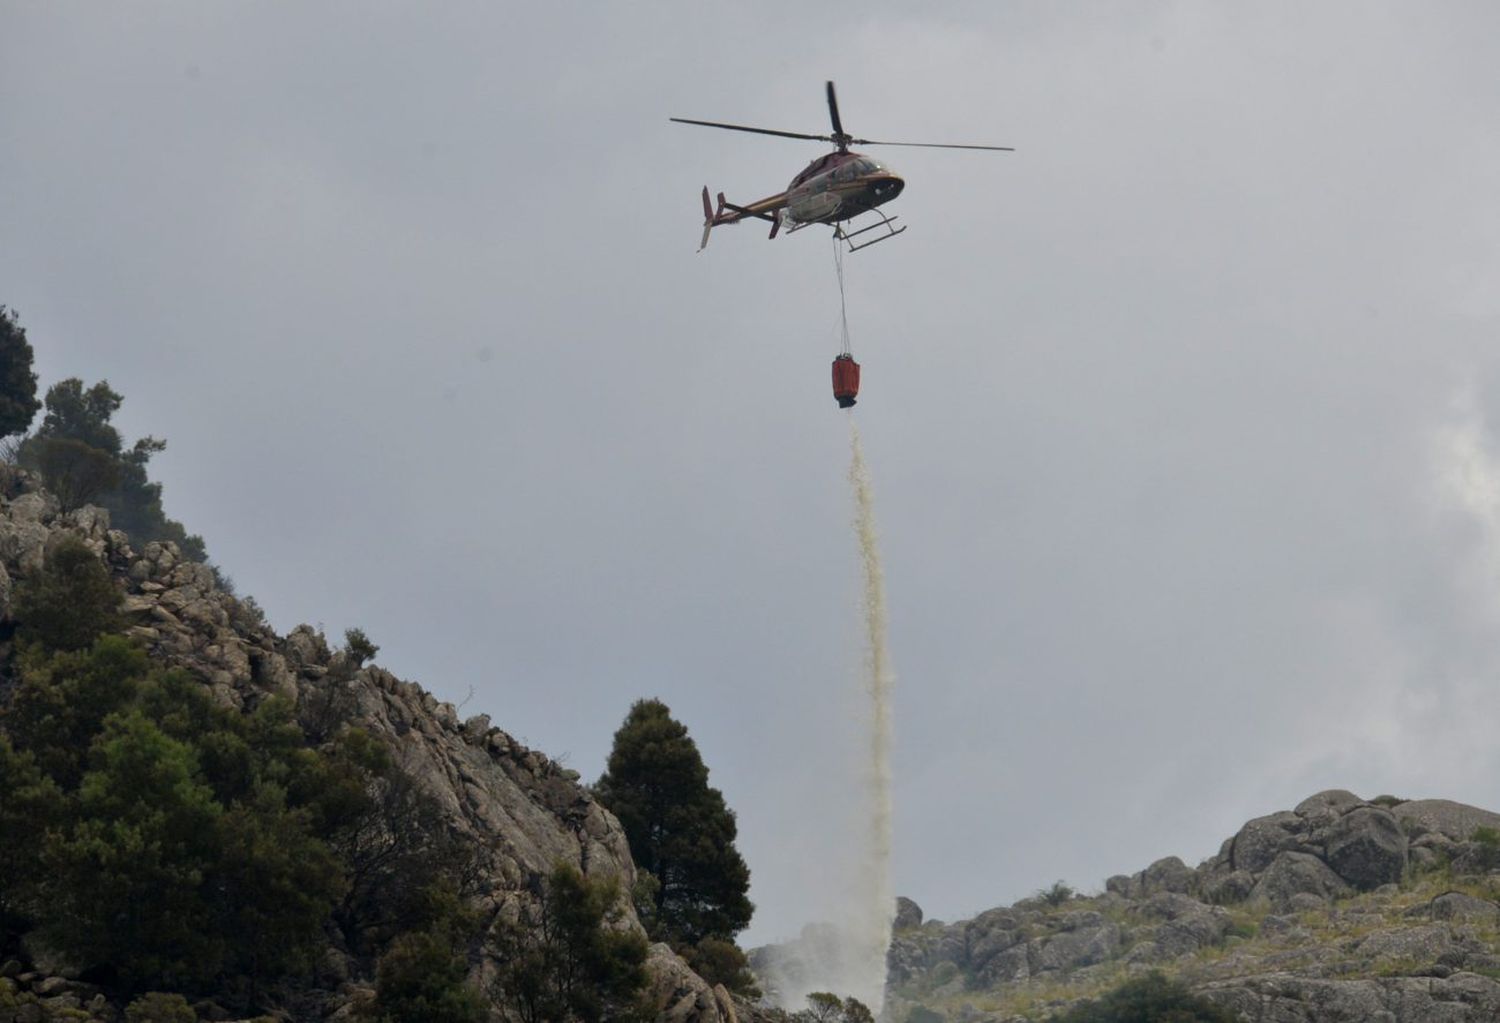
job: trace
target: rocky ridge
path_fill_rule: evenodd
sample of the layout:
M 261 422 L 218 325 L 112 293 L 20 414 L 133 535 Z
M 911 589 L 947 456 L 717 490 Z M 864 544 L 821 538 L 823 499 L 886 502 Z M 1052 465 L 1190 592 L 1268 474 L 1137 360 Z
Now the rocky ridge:
M 1445 800 L 1362 799 L 1346 790 L 1331 790 L 1311 796 L 1292 809 L 1251 820 L 1195 869 L 1170 856 L 1132 875 L 1111 876 L 1098 896 L 1078 897 L 1064 886 L 952 925 L 922 920 L 920 908 L 903 899 L 888 959 L 890 1017 L 901 1021 L 917 1005 L 941 1012 L 946 1019 L 995 1023 L 1039 1019 L 1080 998 L 1092 997 L 1135 974 L 1158 968 L 1255 1023 L 1476 1023 L 1500 1017 L 1500 814 Z
M 340 713 L 390 744 L 400 764 L 441 807 L 445 825 L 472 842 L 482 864 L 479 907 L 492 922 L 515 912 L 520 903 L 534 898 L 527 884 L 564 860 L 591 876 L 613 876 L 628 892 L 636 877 L 627 842 L 617 820 L 579 784 L 577 773 L 519 742 L 481 714 L 462 719 L 454 706 L 380 668 L 350 663 L 348 653 L 332 650 L 320 632 L 305 624 L 279 636 L 253 605 L 224 590 L 211 567 L 185 560 L 173 543 L 149 543 L 137 551 L 124 533 L 110 528 L 107 512 L 91 506 L 64 514 L 55 499 L 21 475 L 15 496 L 0 498 L 0 620 L 9 620 L 13 581 L 40 570 L 48 547 L 69 533 L 80 538 L 104 560 L 123 589 L 130 634 L 146 646 L 154 659 L 198 677 L 222 706 L 248 711 L 276 693 L 292 698 L 333 694 L 341 703 Z M 0 1023 L 25 1023 L 54 1018 L 112 1020 L 118 1012 L 62 965 L 12 963 L 0 964 Z M 753 1009 L 737 1007 L 723 987 L 711 987 L 663 943 L 650 949 L 651 992 L 663 1023 L 733 1023 L 753 1016 Z M 351 979 L 349 962 L 337 964 L 319 1018 L 342 1020 L 370 988 L 368 980 Z M 490 977 L 492 962 L 477 965 L 473 979 L 482 983 Z M 642 930 L 631 909 L 621 926 Z

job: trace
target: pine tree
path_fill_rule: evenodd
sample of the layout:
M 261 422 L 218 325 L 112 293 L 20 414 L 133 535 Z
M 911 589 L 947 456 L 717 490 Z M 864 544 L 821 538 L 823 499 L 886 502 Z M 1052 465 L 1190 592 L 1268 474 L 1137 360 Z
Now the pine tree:
M 36 394 L 37 378 L 33 368 L 33 350 L 27 339 L 25 331 L 16 320 L 13 313 L 0 304 L 0 437 L 22 433 L 28 429 L 40 407 Z
M 103 489 L 95 488 L 88 494 L 110 512 L 112 526 L 125 531 L 138 546 L 155 540 L 176 542 L 186 558 L 203 562 L 207 557 L 202 537 L 188 534 L 182 524 L 166 516 L 162 504 L 162 485 L 149 479 L 147 469 L 150 458 L 166 449 L 166 441 L 150 436 L 138 439 L 128 448 L 111 419 L 121 406 L 124 398 L 103 380 L 87 388 L 75 376 L 56 383 L 46 392 L 44 418 L 34 437 L 28 439 L 22 453 L 22 464 L 37 468 L 50 447 L 55 448 L 58 441 L 71 441 L 97 451 L 114 466 L 113 480 Z M 72 445 L 74 461 L 79 458 L 76 447 Z
M 595 786 L 596 797 L 621 820 L 636 865 L 649 872 L 656 881 L 650 925 L 652 937 L 685 949 L 709 938 L 727 941 L 749 924 L 754 907 L 748 898 L 749 870 L 734 844 L 737 831 L 734 813 L 726 806 L 721 791 L 708 786 L 708 770 L 685 726 L 673 719 L 666 705 L 655 699 L 636 701 L 616 735 L 606 771 Z

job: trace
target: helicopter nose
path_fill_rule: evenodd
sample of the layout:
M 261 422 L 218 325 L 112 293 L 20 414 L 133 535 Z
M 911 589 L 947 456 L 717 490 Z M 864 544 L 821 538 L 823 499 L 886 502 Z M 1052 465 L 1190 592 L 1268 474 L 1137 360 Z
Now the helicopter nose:
M 894 199 L 904 188 L 904 180 L 898 177 L 890 176 L 877 181 L 873 186 L 876 195 L 882 202 Z

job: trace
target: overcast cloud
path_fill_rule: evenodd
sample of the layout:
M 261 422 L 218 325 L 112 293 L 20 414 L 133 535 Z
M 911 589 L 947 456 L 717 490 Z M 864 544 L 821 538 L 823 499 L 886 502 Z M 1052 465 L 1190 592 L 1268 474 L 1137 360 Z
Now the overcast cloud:
M 364 627 L 387 665 L 595 778 L 631 700 L 658 695 L 689 726 L 738 819 L 759 912 L 748 942 L 785 938 L 834 903 L 850 852 L 860 657 L 846 425 L 828 390 L 839 313 L 829 240 L 820 228 L 768 242 L 758 227 L 724 229 L 697 255 L 702 185 L 745 201 L 780 191 L 820 145 L 671 124 L 669 115 L 826 132 L 822 81 L 837 80 L 846 128 L 866 137 L 1016 145 L 1016 154 L 881 150 L 909 184 L 894 206 L 910 232 L 847 260 L 852 346 L 866 373 L 857 415 L 877 490 L 897 673 L 896 889 L 950 920 L 1065 880 L 1085 889 L 1171 853 L 1196 864 L 1240 823 L 1329 787 L 1500 805 L 1500 374 L 1499 7 L 1485 3 L 967 3 L 917 15 L 909 4 L 46 4 L 0 0 L 0 295 L 30 332 L 44 385 L 73 374 L 120 389 L 126 435 L 164 435 L 166 504 L 278 626 Z

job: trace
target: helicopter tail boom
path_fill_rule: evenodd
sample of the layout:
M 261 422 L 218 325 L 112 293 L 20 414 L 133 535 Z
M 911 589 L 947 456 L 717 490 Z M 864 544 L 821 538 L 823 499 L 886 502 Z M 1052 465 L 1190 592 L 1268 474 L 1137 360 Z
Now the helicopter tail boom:
M 717 194 L 717 208 L 711 203 L 707 186 L 702 190 L 702 200 L 705 217 L 703 233 L 699 248 L 700 252 L 706 247 L 711 230 L 717 225 L 738 223 L 747 218 L 758 218 L 771 222 L 770 238 L 775 238 L 781 225 L 780 212 L 786 207 L 785 192 L 746 206 L 728 202 L 723 192 Z

